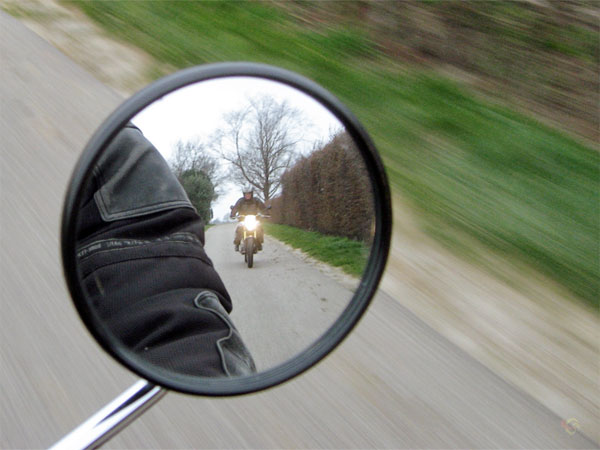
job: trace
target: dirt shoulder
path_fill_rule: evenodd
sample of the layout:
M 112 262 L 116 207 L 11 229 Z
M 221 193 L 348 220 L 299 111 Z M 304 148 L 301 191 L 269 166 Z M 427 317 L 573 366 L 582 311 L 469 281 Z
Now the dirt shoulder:
M 395 222 L 392 248 L 382 288 L 440 333 L 506 380 L 515 385 L 557 414 L 557 427 L 561 426 L 561 420 L 576 419 L 582 432 L 599 442 L 600 404 L 600 320 L 596 314 L 570 298 L 570 294 L 550 280 L 526 268 L 506 264 L 490 255 L 486 265 L 494 266 L 494 272 L 503 274 L 501 279 L 480 268 L 457 257 L 423 234 L 399 196 L 394 197 Z M 156 64 L 149 56 L 135 48 L 113 40 L 78 11 L 60 5 L 54 0 L 0 0 L 0 7 L 11 14 L 115 90 L 126 96 L 146 85 L 154 75 L 170 73 L 172 69 Z
M 600 421 L 600 386 L 599 382 L 600 350 L 600 321 L 597 314 L 584 306 L 563 288 L 551 280 L 523 266 L 509 265 L 489 253 L 485 265 L 494 268 L 495 277 L 488 271 L 457 257 L 422 233 L 400 197 L 394 196 L 394 230 L 392 248 L 382 287 L 434 329 L 503 378 L 531 396 L 558 415 L 563 420 L 576 419 L 584 433 L 600 443 L 600 431 L 597 426 Z

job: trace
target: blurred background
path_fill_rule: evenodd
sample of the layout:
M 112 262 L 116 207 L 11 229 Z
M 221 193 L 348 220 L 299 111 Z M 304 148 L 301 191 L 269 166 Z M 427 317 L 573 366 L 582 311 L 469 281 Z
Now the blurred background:
M 232 2 L 0 0 L 2 9 L 52 44 L 123 99 L 155 79 L 184 67 L 220 61 L 255 61 L 279 66 L 301 73 L 333 92 L 359 117 L 374 140 L 384 160 L 394 199 L 394 241 L 382 288 L 392 298 L 463 351 L 564 420 L 576 419 L 582 433 L 598 442 L 599 405 L 600 151 L 600 8 L 596 1 L 464 1 Z M 310 442 L 309 446 L 336 447 L 336 441 Z M 304 445 L 280 440 L 274 447 Z M 17 447 L 16 442 L 2 441 L 4 447 Z M 104 116 L 98 114 L 92 123 L 99 125 Z M 49 230 L 58 243 L 58 228 Z M 10 238 L 2 228 L 2 241 Z M 2 105 L 3 117 L 10 112 Z

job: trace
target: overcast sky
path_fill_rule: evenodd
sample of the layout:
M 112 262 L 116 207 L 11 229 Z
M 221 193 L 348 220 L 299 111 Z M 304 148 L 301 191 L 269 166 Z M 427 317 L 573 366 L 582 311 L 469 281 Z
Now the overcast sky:
M 270 95 L 279 101 L 286 100 L 290 106 L 301 111 L 306 120 L 306 131 L 303 152 L 312 147 L 312 142 L 325 141 L 332 135 L 332 131 L 341 129 L 342 125 L 327 109 L 307 95 L 282 83 L 253 77 L 230 77 L 196 83 L 174 92 L 151 104 L 132 119 L 133 123 L 141 129 L 145 136 L 160 152 L 167 161 L 171 160 L 176 142 L 194 140 L 206 141 L 223 124 L 222 118 L 225 113 L 246 107 L 249 98 L 264 95 Z M 229 213 L 229 208 L 241 195 L 240 188 L 234 185 L 224 186 L 229 191 L 219 197 L 213 204 L 214 218 L 220 218 Z

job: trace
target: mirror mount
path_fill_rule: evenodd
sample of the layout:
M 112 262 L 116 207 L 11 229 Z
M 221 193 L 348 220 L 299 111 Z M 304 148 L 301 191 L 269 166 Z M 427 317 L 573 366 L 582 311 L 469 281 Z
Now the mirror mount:
M 77 449 L 85 449 L 98 448 L 117 434 L 130 423 L 141 415 L 163 397 L 167 391 L 144 380 L 139 380 L 128 389 L 52 446 L 50 450 Z

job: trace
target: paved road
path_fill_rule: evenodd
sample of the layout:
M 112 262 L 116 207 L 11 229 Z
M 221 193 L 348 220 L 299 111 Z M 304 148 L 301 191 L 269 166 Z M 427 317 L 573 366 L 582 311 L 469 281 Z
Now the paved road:
M 561 419 L 487 370 L 441 337 L 385 293 L 380 293 L 356 330 L 330 358 L 296 380 L 263 393 L 227 399 L 196 398 L 172 393 L 109 443 L 110 448 L 535 448 L 599 448 L 580 434 L 568 435 L 561 426 Z M 2 308 L 0 312 L 1 365 L 0 448 L 41 448 L 49 445 L 136 380 L 94 345 L 69 303 L 59 264 L 58 233 L 62 199 L 70 171 L 89 135 L 121 100 L 117 95 L 10 17 L 0 12 L 0 135 L 3 141 L 0 156 L 0 227 Z
M 206 250 L 225 284 L 234 302 L 232 318 L 252 353 L 259 370 L 263 370 L 284 362 L 306 348 L 323 334 L 339 316 L 350 300 L 358 280 L 352 280 L 343 284 L 296 252 L 267 235 L 265 239 L 264 250 L 255 255 L 253 267 L 249 269 L 240 253 L 234 252 L 232 242 L 236 225 L 232 223 L 208 228 L 206 235 Z

